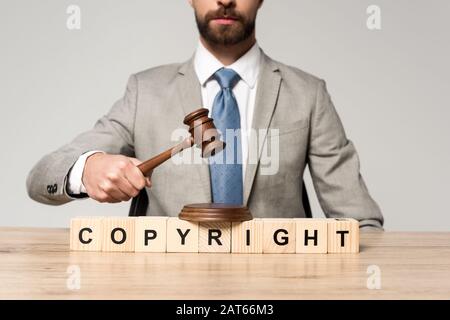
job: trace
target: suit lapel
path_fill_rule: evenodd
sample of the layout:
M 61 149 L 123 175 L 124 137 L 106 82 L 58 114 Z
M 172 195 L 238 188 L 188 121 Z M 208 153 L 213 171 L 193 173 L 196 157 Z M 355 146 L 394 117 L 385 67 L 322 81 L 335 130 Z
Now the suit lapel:
M 257 161 L 250 161 L 250 155 L 247 161 L 246 173 L 244 180 L 244 205 L 247 205 L 250 195 L 256 173 L 260 160 L 262 149 L 261 147 L 266 139 L 267 133 L 277 101 L 281 82 L 281 77 L 277 65 L 268 56 L 263 53 L 263 60 L 261 68 L 255 102 L 254 116 L 253 116 L 251 128 L 256 130 L 256 135 L 251 135 L 249 143 L 249 156 L 250 154 L 252 146 L 257 146 L 253 148 L 257 154 L 257 158 L 253 157 Z M 260 130 L 264 133 L 259 137 Z
M 181 65 L 178 71 L 178 91 L 180 110 L 183 114 L 183 117 L 191 112 L 196 110 L 202 107 L 201 87 L 193 66 L 193 58 L 192 58 Z M 211 196 L 210 177 L 208 162 L 203 158 L 202 164 L 196 165 L 195 166 L 200 176 L 203 192 L 208 202 L 210 202 L 212 198 Z

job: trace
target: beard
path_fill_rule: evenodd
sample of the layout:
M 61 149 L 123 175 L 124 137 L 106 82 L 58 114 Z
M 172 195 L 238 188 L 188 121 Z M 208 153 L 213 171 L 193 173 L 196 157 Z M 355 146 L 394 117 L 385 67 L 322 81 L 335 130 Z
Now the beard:
M 196 22 L 200 35 L 207 41 L 214 44 L 227 46 L 230 45 L 234 45 L 246 40 L 253 34 L 255 27 L 255 19 L 248 19 L 232 9 L 227 9 L 223 7 L 218 10 L 209 12 L 202 18 L 195 13 Z M 218 25 L 213 28 L 210 24 L 211 20 L 224 17 L 232 17 L 237 20 L 231 25 Z

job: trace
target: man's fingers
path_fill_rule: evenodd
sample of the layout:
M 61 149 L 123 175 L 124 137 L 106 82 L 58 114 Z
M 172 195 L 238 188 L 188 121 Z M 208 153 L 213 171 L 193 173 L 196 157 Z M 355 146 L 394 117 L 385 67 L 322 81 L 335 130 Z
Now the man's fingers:
M 151 180 L 144 175 L 137 166 L 143 163 L 138 159 L 121 155 L 112 155 L 101 153 L 95 153 L 86 159 L 82 180 L 90 197 L 100 202 L 104 202 L 115 203 L 123 201 L 127 201 L 131 198 L 136 197 L 143 188 L 151 186 Z
M 129 160 L 132 162 L 134 166 L 137 166 L 141 164 L 143 162 L 135 158 L 130 157 Z
M 99 186 L 99 188 L 109 196 L 115 200 L 124 201 L 128 201 L 130 198 L 118 188 L 115 184 L 108 180 L 104 180 Z
M 144 188 L 147 184 L 147 179 L 137 167 L 133 165 L 131 165 L 125 172 L 125 176 L 130 183 L 138 190 L 140 190 Z
M 107 194 L 110 196 L 115 200 L 122 201 L 126 202 L 126 201 L 130 200 L 130 197 L 124 193 L 119 189 L 115 189 L 111 191 Z
M 131 162 L 132 162 L 135 167 L 138 167 L 141 163 L 142 165 L 142 161 L 139 160 L 135 158 L 129 158 Z M 152 170 L 144 176 L 148 177 L 152 177 L 151 176 L 153 172 L 153 170 Z
M 139 189 L 135 188 L 129 181 L 125 176 L 123 177 L 122 177 L 117 181 L 116 185 L 120 190 L 121 191 L 129 197 L 131 198 L 137 196 L 139 192 Z
M 91 198 L 101 203 L 117 203 L 122 201 L 113 198 L 103 191 L 102 190 L 98 190 L 98 191 L 93 194 L 92 194 Z

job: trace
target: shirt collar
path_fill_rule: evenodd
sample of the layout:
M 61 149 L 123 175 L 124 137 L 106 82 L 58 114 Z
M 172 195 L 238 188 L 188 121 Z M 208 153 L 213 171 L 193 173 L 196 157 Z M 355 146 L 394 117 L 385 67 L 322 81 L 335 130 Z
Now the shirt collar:
M 248 50 L 245 54 L 232 64 L 225 68 L 230 68 L 237 72 L 243 81 L 251 88 L 255 86 L 259 72 L 260 67 L 261 53 L 260 49 L 257 43 L 255 43 L 250 50 Z M 194 66 L 196 73 L 201 85 L 204 87 L 218 69 L 225 67 L 215 56 L 206 49 L 200 41 L 196 50 L 194 58 Z

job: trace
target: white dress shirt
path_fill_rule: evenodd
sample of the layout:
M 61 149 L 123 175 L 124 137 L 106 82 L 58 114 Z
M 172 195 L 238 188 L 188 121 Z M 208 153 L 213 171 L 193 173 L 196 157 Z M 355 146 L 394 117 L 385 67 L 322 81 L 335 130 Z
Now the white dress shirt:
M 245 176 L 248 153 L 249 136 L 255 107 L 255 101 L 259 74 L 262 56 L 261 51 L 257 43 L 240 58 L 231 65 L 225 66 L 199 42 L 194 58 L 194 68 L 200 83 L 203 107 L 208 108 L 211 114 L 213 103 L 216 96 L 220 90 L 220 86 L 213 76 L 215 72 L 224 67 L 232 69 L 239 74 L 240 79 L 233 89 L 233 93 L 237 101 L 240 114 L 242 145 L 242 160 L 243 180 Z M 82 182 L 82 176 L 86 160 L 92 154 L 103 151 L 98 150 L 94 150 L 81 155 L 72 168 L 67 179 L 67 189 L 70 194 L 77 195 L 87 192 Z

